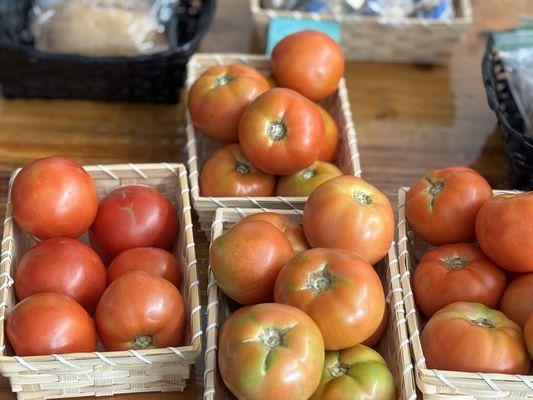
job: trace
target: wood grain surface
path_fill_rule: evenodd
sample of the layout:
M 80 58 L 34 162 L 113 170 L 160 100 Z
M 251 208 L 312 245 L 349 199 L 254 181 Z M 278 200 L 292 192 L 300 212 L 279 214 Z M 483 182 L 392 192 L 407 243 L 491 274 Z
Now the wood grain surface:
M 429 169 L 453 165 L 472 166 L 488 179 L 495 188 L 507 188 L 507 165 L 494 115 L 488 107 L 481 79 L 480 65 L 488 31 L 516 27 L 520 14 L 533 14 L 533 0 L 473 0 L 475 24 L 461 42 L 448 66 L 430 67 L 361 63 L 347 64 L 346 76 L 355 124 L 364 177 L 395 199 L 397 188 L 410 183 Z M 176 106 L 76 101 L 5 101 L 0 98 L 0 214 L 4 215 L 9 173 L 32 159 L 49 155 L 67 155 L 84 164 L 128 162 L 184 161 L 184 136 L 182 129 L 183 111 Z M 203 52 L 253 52 L 252 24 L 246 0 L 220 0 L 214 22 L 201 47 Z M 200 360 L 184 393 L 143 394 L 114 396 L 120 400 L 202 399 L 202 364 Z M 204 235 L 196 229 L 197 254 L 201 265 L 207 263 L 207 244 Z M 0 400 L 15 400 L 7 380 L 0 377 Z M 205 273 L 201 278 L 205 292 Z

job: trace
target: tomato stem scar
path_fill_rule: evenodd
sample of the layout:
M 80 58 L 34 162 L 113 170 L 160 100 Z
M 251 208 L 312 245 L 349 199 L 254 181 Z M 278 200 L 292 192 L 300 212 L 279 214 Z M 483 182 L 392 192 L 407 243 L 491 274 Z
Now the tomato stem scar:
M 349 365 L 346 364 L 341 362 L 342 361 L 337 361 L 332 367 L 328 368 L 328 370 L 331 376 L 336 377 L 342 376 L 347 374 L 349 370 Z
M 275 328 L 269 327 L 262 330 L 260 334 L 260 339 L 265 346 L 270 350 L 273 348 L 281 345 L 283 341 L 283 332 Z
M 329 289 L 331 285 L 332 278 L 330 274 L 326 265 L 325 267 L 318 271 L 313 273 L 309 274 L 308 280 L 304 288 L 311 290 L 314 295 L 317 295 Z
M 482 327 L 490 329 L 494 328 L 494 324 L 489 320 L 485 318 L 481 317 L 471 320 L 472 323 L 482 326 Z
M 243 175 L 248 174 L 251 172 L 251 167 L 249 164 L 239 161 L 237 161 L 235 165 L 235 170 L 241 174 Z
M 134 347 L 138 350 L 153 348 L 154 344 L 153 336 L 151 335 L 138 335 L 133 341 Z
M 215 87 L 219 87 L 227 85 L 230 82 L 235 78 L 234 76 L 226 72 L 223 75 L 216 77 L 214 83 L 215 83 Z
M 364 205 L 368 205 L 372 204 L 372 200 L 370 196 L 362 191 L 360 190 L 358 190 L 353 193 L 353 198 L 358 202 Z
M 447 264 L 449 269 L 452 270 L 462 269 L 468 265 L 468 260 L 462 257 L 458 256 L 453 256 L 455 257 L 447 258 L 443 259 L 442 261 Z
M 307 168 L 309 169 L 305 169 L 301 174 L 301 177 L 304 179 L 310 179 L 316 176 L 316 170 L 315 170 L 311 168 Z
M 267 136 L 270 140 L 274 141 L 278 141 L 283 139 L 284 138 L 285 138 L 287 132 L 287 128 L 283 121 L 271 121 L 268 126 L 267 129 Z

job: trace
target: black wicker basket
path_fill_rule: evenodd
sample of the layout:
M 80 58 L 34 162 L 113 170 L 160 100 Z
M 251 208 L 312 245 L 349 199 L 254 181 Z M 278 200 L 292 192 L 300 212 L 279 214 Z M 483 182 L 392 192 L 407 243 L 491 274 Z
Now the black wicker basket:
M 7 98 L 89 99 L 93 100 L 136 101 L 176 103 L 179 98 L 179 91 L 183 84 L 186 76 L 186 65 L 190 56 L 196 51 L 202 38 L 206 32 L 212 19 L 217 0 L 187 0 L 176 7 L 172 26 L 178 26 L 172 32 L 168 32 L 171 49 L 161 53 L 132 57 L 87 57 L 76 55 L 50 54 L 36 50 L 33 45 L 33 41 L 28 29 L 28 15 L 32 4 L 32 0 L 0 0 L 0 81 L 2 83 L 3 95 Z
M 504 143 L 505 151 L 511 165 L 511 181 L 514 188 L 524 190 L 533 190 L 533 138 L 525 136 L 525 125 L 509 87 L 505 71 L 501 60 L 498 55 L 493 49 L 494 40 L 490 36 L 482 63 L 482 73 L 489 105 L 497 116 Z

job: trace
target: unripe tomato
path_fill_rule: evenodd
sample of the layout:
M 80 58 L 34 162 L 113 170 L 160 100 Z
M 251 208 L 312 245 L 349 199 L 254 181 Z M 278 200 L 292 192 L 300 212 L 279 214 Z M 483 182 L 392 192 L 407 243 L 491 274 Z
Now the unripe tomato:
M 276 189 L 277 196 L 296 197 L 308 197 L 319 185 L 332 178 L 343 175 L 342 171 L 334 165 L 323 161 L 315 161 L 312 165 L 307 168 L 292 175 L 284 176 L 280 177 Z

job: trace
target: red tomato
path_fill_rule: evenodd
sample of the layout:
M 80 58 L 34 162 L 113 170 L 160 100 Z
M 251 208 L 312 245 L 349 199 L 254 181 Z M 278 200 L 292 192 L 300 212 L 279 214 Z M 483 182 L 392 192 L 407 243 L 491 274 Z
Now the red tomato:
M 526 323 L 524 329 L 524 335 L 529 354 L 531 359 L 533 359 L 533 313 L 530 313 L 526 321 Z
M 412 229 L 423 239 L 432 244 L 439 245 L 447 243 L 470 242 L 474 240 L 476 215 L 483 204 L 493 196 L 490 186 L 486 180 L 474 170 L 464 167 L 450 167 L 431 171 L 424 177 L 413 184 L 407 194 L 406 201 L 406 217 Z
M 79 164 L 69 159 L 58 157 L 48 157 L 36 160 L 25 166 L 17 175 L 14 181 L 11 194 L 13 205 L 13 214 L 18 224 L 23 230 L 40 239 L 45 239 L 53 237 L 65 237 L 76 238 L 89 228 L 96 215 L 98 204 L 97 191 L 94 183 L 91 178 Z
M 477 247 L 468 243 L 458 243 L 441 246 L 429 252 L 423 256 L 413 274 L 413 289 L 417 305 L 426 316 L 430 316 L 445 306 L 458 301 L 481 303 L 490 308 L 497 308 L 506 285 L 506 277 L 504 272 L 497 266 Z
M 171 248 L 177 232 L 178 222 L 176 214 L 172 207 L 162 194 L 151 188 L 143 186 L 123 186 L 113 191 L 101 201 L 96 218 L 90 229 L 90 240 L 92 245 L 105 261 L 110 261 L 121 252 L 128 249 L 139 247 L 155 247 L 167 249 Z
M 124 275 L 129 272 L 139 270 L 161 277 L 169 281 L 175 286 L 179 288 L 181 277 L 178 261 L 171 253 L 163 249 L 152 247 L 141 247 L 123 251 L 118 256 L 114 258 L 109 267 L 107 273 L 107 279 L 108 285 L 112 283 L 117 278 Z
M 319 327 L 324 341 L 325 349 L 336 350 L 356 345 L 369 338 L 379 328 L 385 308 L 385 298 L 380 279 L 370 264 L 362 260 L 351 252 L 343 250 L 315 248 L 300 253 L 289 261 L 280 271 L 275 284 L 274 293 L 274 301 L 296 307 L 307 313 Z
M 381 259 L 388 251 L 394 237 L 394 217 L 391 204 L 387 197 L 372 185 L 354 176 L 341 176 L 329 180 L 319 186 L 309 197 L 305 205 L 303 219 L 303 226 L 306 237 L 311 247 L 339 248 L 355 252 L 364 260 L 373 264 Z
M 505 290 L 501 299 L 500 310 L 509 318 L 523 328 L 529 314 L 533 312 L 533 273 L 528 273 L 517 277 L 511 281 Z
M 320 332 L 312 320 L 303 312 L 287 305 L 267 303 L 242 308 L 233 313 L 224 323 L 219 334 L 219 351 L 218 360 L 220 373 L 225 384 L 238 399 L 268 400 L 273 399 L 293 400 L 308 399 L 319 384 L 324 362 L 324 346 Z
M 325 140 L 325 129 L 323 120 L 315 104 L 290 89 L 276 88 L 261 95 L 248 106 L 241 118 L 239 128 L 239 140 L 244 153 L 254 166 L 268 173 L 278 175 L 290 175 L 310 166 L 317 159 Z
M 326 34 L 311 29 L 286 36 L 273 48 L 271 60 L 271 68 L 276 79 L 280 85 L 297 91 L 311 100 L 319 100 L 327 97 L 333 93 L 337 88 L 344 71 L 344 59 L 342 51 L 338 43 Z
M 17 356 L 28 356 L 88 352 L 95 352 L 97 338 L 93 323 L 89 315 L 77 302 L 62 294 L 45 292 L 33 295 L 19 302 L 8 314 L 6 325 L 6 331 L 7 337 Z
M 341 136 L 340 135 L 340 131 L 334 119 L 324 108 L 317 104 L 317 106 L 322 116 L 325 126 L 325 136 L 326 138 L 323 146 L 318 158 L 318 160 L 332 163 L 336 158 L 338 151 L 340 143 Z
M 434 314 L 425 326 L 421 335 L 421 342 L 428 367 L 432 369 L 471 372 L 478 372 L 512 374 L 526 374 L 529 368 L 529 359 L 524 344 L 524 339 L 520 327 L 510 320 L 501 312 L 490 309 L 479 303 L 458 302 L 449 305 Z
M 188 98 L 188 109 L 194 125 L 206 135 L 216 140 L 227 141 L 237 141 L 239 120 L 247 105 L 259 95 L 269 90 L 270 85 L 265 76 L 253 68 L 245 65 L 236 64 L 227 66 L 214 66 L 205 71 L 196 81 L 191 88 Z
M 276 183 L 275 177 L 261 171 L 256 168 L 247 160 L 238 144 L 231 144 L 215 151 L 206 162 L 203 167 L 200 176 L 200 191 L 202 196 L 227 197 L 252 197 L 273 196 Z
M 218 287 L 229 297 L 241 304 L 254 304 L 271 301 L 273 294 L 273 288 L 278 273 L 283 266 L 294 254 L 291 244 L 285 235 L 277 228 L 269 222 L 252 220 L 238 223 L 231 228 L 228 232 L 216 238 L 212 243 L 210 248 L 209 259 L 213 274 L 216 279 Z
M 481 209 L 476 220 L 476 234 L 480 247 L 492 260 L 505 269 L 520 273 L 533 272 L 533 224 L 529 221 L 533 221 L 533 192 L 515 195 L 496 196 L 486 203 Z
M 98 334 L 106 350 L 110 351 L 134 349 L 139 350 L 145 349 L 178 346 L 181 342 L 183 337 L 185 321 L 185 310 L 182 296 L 175 286 L 165 279 L 142 271 L 133 271 L 122 276 L 111 283 L 104 293 L 96 309 L 95 320 Z
M 276 195 L 290 197 L 308 197 L 314 189 L 324 182 L 332 178 L 343 175 L 342 171 L 334 165 L 323 161 L 315 161 L 312 165 L 307 168 L 292 175 L 284 176 L 280 177 L 276 189 Z
M 106 270 L 98 254 L 90 247 L 76 240 L 68 238 L 52 238 L 40 242 L 28 251 L 22 258 L 16 269 L 15 276 L 15 289 L 18 299 L 21 300 L 40 292 L 51 292 L 63 294 L 70 297 L 76 301 L 90 313 L 92 313 L 106 287 Z
M 386 304 L 382 318 L 379 326 L 377 329 L 369 338 L 362 342 L 363 345 L 371 347 L 377 345 L 386 332 L 388 327 L 389 317 L 390 312 L 388 303 Z

